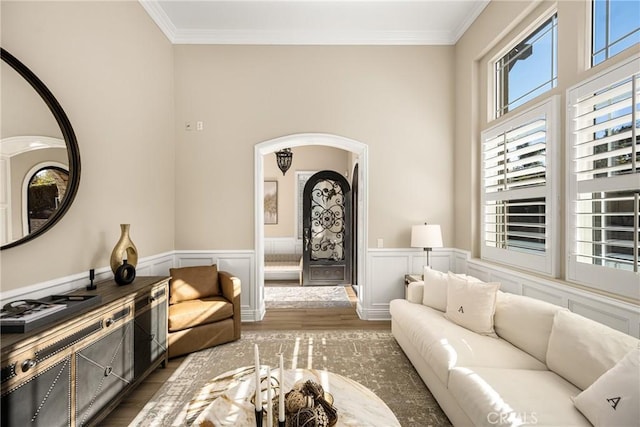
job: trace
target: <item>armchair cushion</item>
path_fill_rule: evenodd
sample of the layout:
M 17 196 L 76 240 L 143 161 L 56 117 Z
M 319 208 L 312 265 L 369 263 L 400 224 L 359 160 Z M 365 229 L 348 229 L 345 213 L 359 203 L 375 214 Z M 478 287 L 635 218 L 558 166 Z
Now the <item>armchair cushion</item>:
M 182 301 L 187 301 L 216 296 L 220 295 L 220 286 L 218 282 L 218 272 L 216 264 L 211 266 L 201 266 L 174 268 L 170 268 L 170 274 L 172 278 L 170 284 L 170 295 L 169 304 L 175 304 Z
M 219 296 L 188 301 L 184 301 L 179 304 L 169 306 L 168 327 L 169 331 L 173 332 L 209 323 L 217 322 L 225 319 L 230 318 L 234 315 L 234 308 L 233 304 L 223 297 Z

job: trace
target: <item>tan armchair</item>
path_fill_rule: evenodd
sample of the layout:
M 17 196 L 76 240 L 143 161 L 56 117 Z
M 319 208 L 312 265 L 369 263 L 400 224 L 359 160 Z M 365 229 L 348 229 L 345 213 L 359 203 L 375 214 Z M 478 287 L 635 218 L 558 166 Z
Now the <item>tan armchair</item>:
M 168 323 L 168 332 L 169 358 L 182 355 L 239 339 L 241 334 L 241 318 L 240 307 L 241 285 L 240 280 L 227 272 L 217 270 L 217 265 L 209 266 L 184 267 L 170 269 L 171 279 L 170 283 Z

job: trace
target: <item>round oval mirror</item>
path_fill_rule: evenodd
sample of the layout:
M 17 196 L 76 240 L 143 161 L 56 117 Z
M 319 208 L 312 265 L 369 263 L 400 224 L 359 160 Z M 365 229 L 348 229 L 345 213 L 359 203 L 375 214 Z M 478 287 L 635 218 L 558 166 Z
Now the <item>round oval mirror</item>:
M 29 241 L 49 230 L 66 213 L 75 197 L 80 182 L 80 158 L 76 137 L 70 122 L 61 106 L 43 82 L 20 61 L 4 49 L 0 48 L 2 63 L 1 97 L 0 170 L 0 249 L 4 250 Z

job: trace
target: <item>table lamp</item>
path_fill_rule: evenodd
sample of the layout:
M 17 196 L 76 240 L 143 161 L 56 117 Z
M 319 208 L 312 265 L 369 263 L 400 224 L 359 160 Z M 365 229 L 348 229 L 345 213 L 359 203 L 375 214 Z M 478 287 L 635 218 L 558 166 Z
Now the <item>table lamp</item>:
M 411 239 L 411 247 L 423 248 L 426 254 L 426 266 L 430 267 L 429 258 L 429 252 L 433 249 L 431 248 L 443 247 L 442 234 L 440 225 L 423 223 L 424 224 L 412 226 Z

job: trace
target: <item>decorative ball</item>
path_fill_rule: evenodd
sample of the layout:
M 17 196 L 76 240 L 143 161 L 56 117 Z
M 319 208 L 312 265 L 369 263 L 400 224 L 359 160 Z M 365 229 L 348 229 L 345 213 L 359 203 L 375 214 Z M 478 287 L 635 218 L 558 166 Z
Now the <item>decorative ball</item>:
M 306 381 L 298 381 L 293 385 L 292 390 L 298 391 L 302 392 L 304 390 Z
M 306 406 L 306 396 L 299 391 L 293 390 L 286 394 L 285 407 L 287 412 L 295 413 Z

